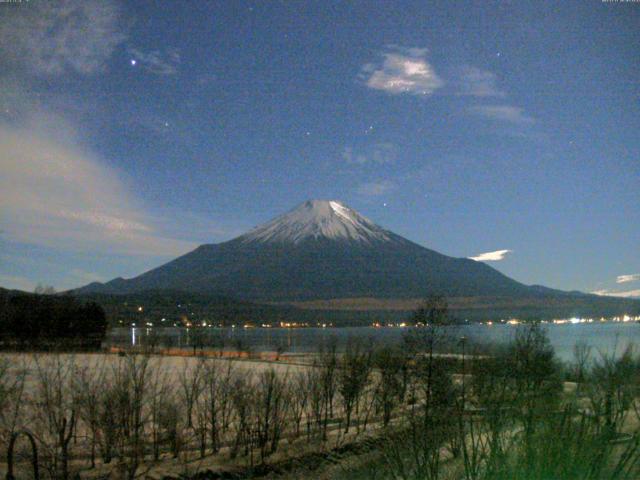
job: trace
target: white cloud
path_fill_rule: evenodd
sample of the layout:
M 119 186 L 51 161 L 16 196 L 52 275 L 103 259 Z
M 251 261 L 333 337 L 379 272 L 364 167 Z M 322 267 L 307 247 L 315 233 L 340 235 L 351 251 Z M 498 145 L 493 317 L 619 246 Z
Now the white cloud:
M 631 298 L 640 297 L 640 289 L 635 289 L 637 290 L 621 291 L 597 290 L 590 293 L 602 296 L 607 296 L 625 298 Z
M 481 106 L 475 106 L 470 108 L 471 112 L 489 119 L 494 120 L 518 124 L 531 124 L 535 122 L 533 118 L 525 114 L 522 108 L 506 105 L 483 105 Z
M 90 74 L 102 70 L 105 63 L 115 49 L 125 38 L 120 22 L 119 10 L 114 2 L 107 0 L 60 0 L 25 3 L 20 5 L 3 5 L 4 18 L 0 24 L 0 42 L 3 46 L 1 55 L 3 59 L 32 73 L 40 75 L 55 75 L 70 71 L 82 74 Z
M 160 75 L 171 75 L 176 73 L 181 59 L 179 50 L 174 48 L 170 48 L 164 51 L 155 50 L 147 52 L 136 48 L 131 48 L 128 51 L 131 56 L 131 61 L 135 62 L 135 66 L 142 68 L 148 72 Z
M 348 164 L 357 164 L 361 165 L 366 164 L 368 160 L 366 156 L 360 153 L 355 153 L 352 146 L 346 146 L 343 150 L 341 154 L 342 159 Z
M 368 182 L 360 185 L 357 190 L 357 193 L 364 196 L 378 196 L 383 195 L 392 191 L 396 188 L 396 184 L 390 181 L 386 180 L 374 182 Z
M 640 280 L 640 273 L 635 274 L 619 275 L 616 280 L 616 283 L 621 284 L 619 283 L 624 283 L 636 281 Z
M 77 142 L 71 129 L 65 129 L 63 120 L 55 116 L 37 115 L 35 119 L 22 126 L 11 126 L 0 123 L 0 171 L 0 209 L 3 213 L 0 224 L 3 236 L 13 241 L 70 250 L 85 250 L 107 253 L 168 256 L 184 253 L 196 245 L 190 242 L 167 238 L 158 231 L 151 216 L 139 205 L 117 173 Z M 46 128 L 48 122 L 54 122 L 56 127 Z
M 426 58 L 427 49 L 421 48 L 403 48 L 391 45 L 382 55 L 383 59 L 381 62 L 368 64 L 362 67 L 360 76 L 369 88 L 385 91 L 391 94 L 429 95 L 444 85 L 444 81 L 438 76 Z
M 381 165 L 395 163 L 397 156 L 397 150 L 394 144 L 384 142 L 386 143 L 376 143 L 369 148 L 362 151 L 357 152 L 350 146 L 345 147 L 341 154 L 342 159 L 348 164 L 352 164 L 363 165 L 368 163 Z
M 503 97 L 507 95 L 497 87 L 496 83 L 497 79 L 496 75 L 488 71 L 472 66 L 465 66 L 460 69 L 458 76 L 458 94 L 479 97 Z
M 504 249 L 505 250 L 500 250 L 489 252 L 482 253 L 476 256 L 468 257 L 469 259 L 482 262 L 487 261 L 499 261 L 504 259 L 508 253 L 512 253 L 512 250 Z

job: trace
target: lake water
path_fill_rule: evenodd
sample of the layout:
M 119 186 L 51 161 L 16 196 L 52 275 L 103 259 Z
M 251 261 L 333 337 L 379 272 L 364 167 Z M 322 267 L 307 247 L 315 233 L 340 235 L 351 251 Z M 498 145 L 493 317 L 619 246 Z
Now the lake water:
M 109 333 L 107 344 L 124 346 L 135 345 L 142 346 L 152 344 L 185 348 L 195 343 L 201 345 L 232 350 L 249 348 L 254 351 L 274 351 L 278 349 L 285 353 L 303 353 L 316 351 L 334 339 L 340 348 L 350 336 L 373 341 L 379 344 L 398 344 L 412 328 L 400 328 L 346 327 L 342 328 L 205 328 L 196 330 L 179 328 L 150 329 L 144 328 L 116 328 Z M 583 343 L 592 347 L 594 353 L 621 353 L 630 343 L 640 347 L 640 323 L 632 322 L 591 323 L 555 325 L 551 324 L 542 325 L 547 331 L 549 339 L 559 358 L 568 361 L 572 359 L 574 346 L 578 343 Z M 512 339 L 520 326 L 501 324 L 470 324 L 448 328 L 452 337 L 466 337 L 471 341 L 485 343 L 506 342 Z

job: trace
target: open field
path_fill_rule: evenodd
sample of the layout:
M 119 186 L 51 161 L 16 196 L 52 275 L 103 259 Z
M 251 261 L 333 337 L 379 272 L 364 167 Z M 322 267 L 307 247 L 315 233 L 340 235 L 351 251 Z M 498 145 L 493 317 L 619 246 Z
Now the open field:
M 4 354 L 0 357 L 1 455 L 5 459 L 8 442 L 16 432 L 29 432 L 37 447 L 41 478 L 137 478 L 192 477 L 198 472 L 247 478 L 266 476 L 270 478 L 405 478 L 485 480 L 516 478 L 560 478 L 637 479 L 640 455 L 639 357 L 630 351 L 619 357 L 591 357 L 587 347 L 578 347 L 573 365 L 562 367 L 556 362 L 543 330 L 534 326 L 520 329 L 511 345 L 478 353 L 471 344 L 459 355 L 436 355 L 437 346 L 446 340 L 438 328 L 423 329 L 399 348 L 377 347 L 353 339 L 342 353 L 328 347 L 313 356 L 278 361 L 132 354 Z M 12 469 L 16 478 L 31 478 L 28 435 L 18 436 Z M 10 467 L 2 462 L 0 475 Z M 531 472 L 529 476 L 516 476 L 520 471 Z M 547 458 L 555 458 L 552 471 Z
M 15 411 L 15 415 L 5 415 L 4 446 L 11 431 L 27 430 L 34 436 L 40 448 L 40 460 L 46 467 L 46 473 L 53 478 L 65 477 L 74 472 L 90 477 L 106 474 L 124 476 L 135 475 L 120 470 L 182 472 L 185 468 L 234 469 L 255 466 L 267 457 L 276 460 L 308 450 L 310 441 L 317 450 L 316 440 L 321 436 L 322 449 L 341 444 L 369 428 L 360 417 L 351 419 L 353 433 L 343 432 L 344 426 L 338 417 L 344 413 L 337 400 L 335 377 L 331 381 L 331 402 L 316 387 L 312 417 L 311 399 L 307 390 L 320 383 L 319 365 L 309 366 L 271 361 L 204 357 L 97 354 L 5 354 L 0 358 L 4 367 L 2 378 L 11 394 L 4 397 L 5 411 Z M 19 462 L 15 470 L 29 476 L 28 463 Z M 20 458 L 28 453 L 22 445 Z M 60 431 L 67 440 L 59 440 Z M 0 469 L 6 471 L 6 463 Z

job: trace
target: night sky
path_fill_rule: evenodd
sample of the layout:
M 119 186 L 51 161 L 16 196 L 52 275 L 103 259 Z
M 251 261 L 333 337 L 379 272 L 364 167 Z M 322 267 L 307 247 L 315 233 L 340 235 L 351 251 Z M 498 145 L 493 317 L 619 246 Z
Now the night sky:
M 640 3 L 585 0 L 574 2 L 362 2 L 242 1 L 118 2 L 107 0 L 32 2 L 0 3 L 0 286 L 31 290 L 38 282 L 63 289 L 120 276 L 132 277 L 201 245 L 227 240 L 309 199 L 338 199 L 379 224 L 422 245 L 448 255 L 481 259 L 516 280 L 569 290 L 640 293 Z

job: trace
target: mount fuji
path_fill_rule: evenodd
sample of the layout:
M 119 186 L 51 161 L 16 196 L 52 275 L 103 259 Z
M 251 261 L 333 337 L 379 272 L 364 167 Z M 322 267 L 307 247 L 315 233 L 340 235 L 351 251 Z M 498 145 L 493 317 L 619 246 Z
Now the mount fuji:
M 404 302 L 436 294 L 459 299 L 482 298 L 485 305 L 491 303 L 490 299 L 517 301 L 522 305 L 522 299 L 560 299 L 564 302 L 598 301 L 595 296 L 574 292 L 564 292 L 537 286 L 527 286 L 512 279 L 483 263 L 468 259 L 447 256 L 419 245 L 377 225 L 340 201 L 312 200 L 303 203 L 292 210 L 234 239 L 218 244 L 205 244 L 170 262 L 128 280 L 118 278 L 106 283 L 93 283 L 76 290 L 76 293 L 128 294 L 149 291 L 175 291 L 226 296 L 256 302 L 288 303 L 300 306 L 317 304 L 326 309 L 330 302 L 359 307 L 358 299 L 379 302 Z M 613 299 L 601 298 L 601 303 L 613 304 Z
M 467 259 L 449 257 L 423 247 L 379 226 L 340 201 L 311 200 L 303 203 L 292 210 L 232 240 L 218 244 L 206 244 L 168 263 L 129 280 L 118 278 L 104 284 L 94 283 L 82 288 L 77 292 L 131 293 L 149 290 L 174 290 L 225 295 L 248 300 L 266 301 L 307 300 L 363 297 L 412 298 L 436 293 L 450 296 L 513 295 L 526 293 L 527 287 L 507 277 L 485 264 Z

